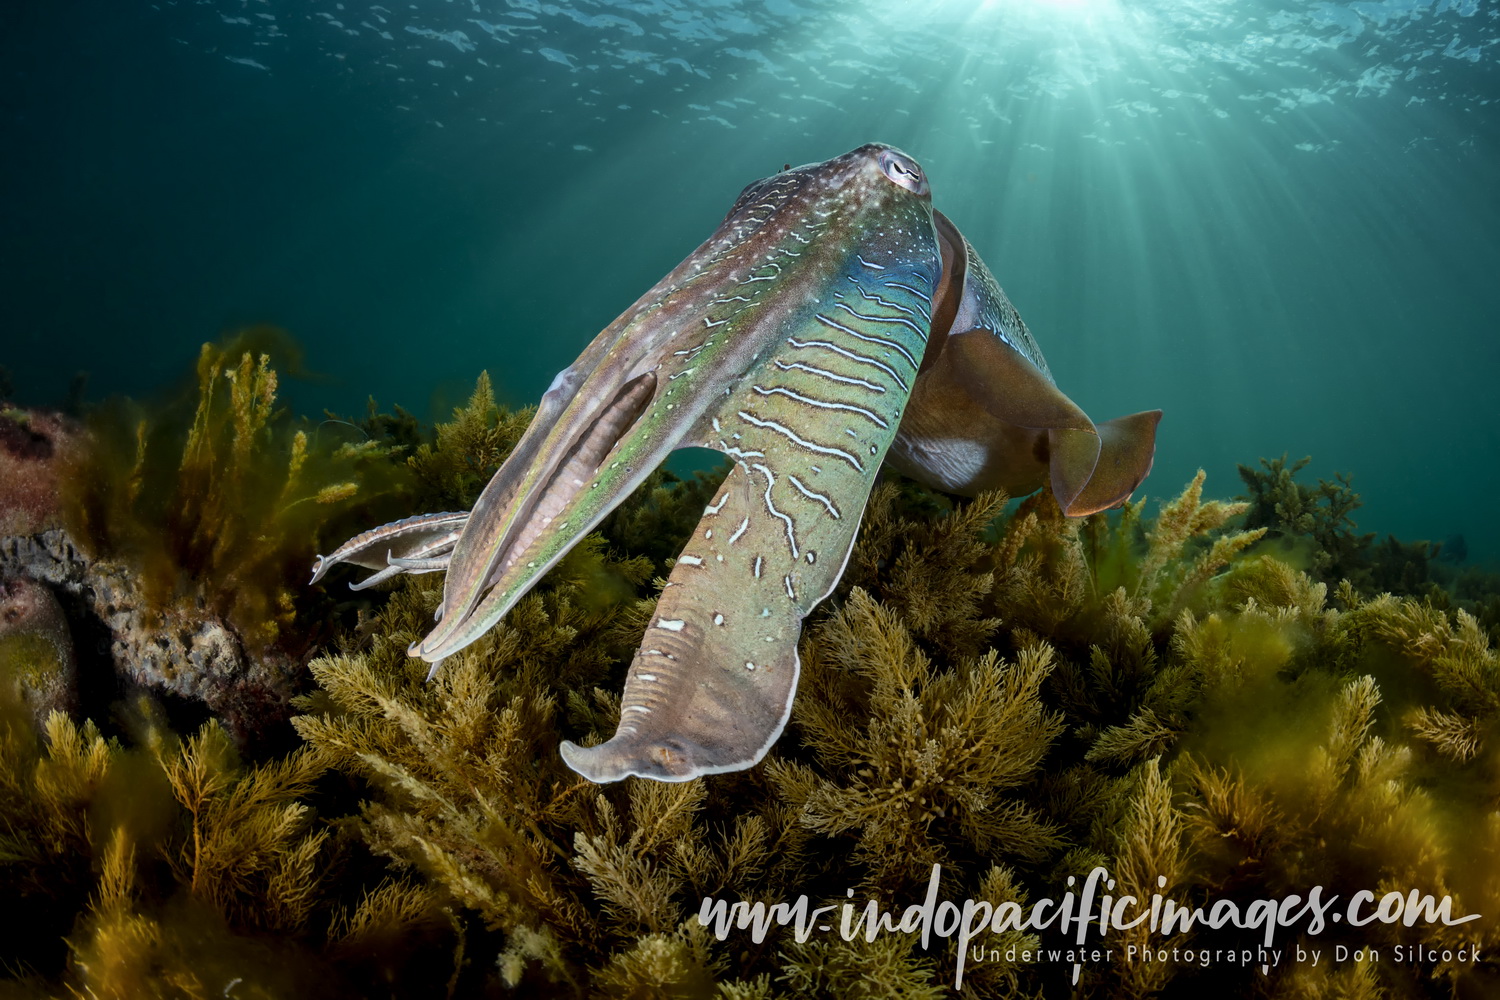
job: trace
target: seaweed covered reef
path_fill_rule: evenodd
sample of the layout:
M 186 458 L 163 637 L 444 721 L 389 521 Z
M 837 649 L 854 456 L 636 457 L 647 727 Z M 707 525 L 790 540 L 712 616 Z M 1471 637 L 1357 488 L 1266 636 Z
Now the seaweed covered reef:
M 1348 474 L 1336 473 L 1333 480 L 1319 479 L 1316 487 L 1297 481 L 1297 474 L 1313 461 L 1307 456 L 1288 465 L 1286 454 L 1274 459 L 1260 459 L 1258 468 L 1240 465 L 1238 470 L 1248 492 L 1238 498 L 1248 504 L 1243 523 L 1249 528 L 1266 528 L 1267 538 L 1260 550 L 1307 571 L 1312 578 L 1335 588 L 1346 579 L 1360 593 L 1416 597 L 1437 607 L 1465 610 L 1476 617 L 1489 632 L 1492 642 L 1500 643 L 1500 574 L 1467 564 L 1467 546 L 1463 535 L 1454 535 L 1443 541 L 1403 541 L 1390 534 L 1380 541 L 1375 533 L 1359 534 L 1352 514 L 1362 505 Z
M 201 705 L 225 722 L 239 741 L 259 739 L 285 719 L 312 650 L 332 637 L 336 616 L 327 595 L 303 586 L 318 540 L 357 530 L 356 526 L 410 503 L 413 478 L 401 442 L 354 426 L 355 440 L 333 423 L 291 419 L 276 407 L 279 378 L 271 357 L 296 366 L 296 349 L 282 331 L 258 326 L 215 344 L 204 344 L 191 380 L 171 398 L 147 406 L 118 398 L 96 407 L 82 425 L 33 414 L 28 421 L 32 444 L 17 455 L 5 497 L 25 519 L 0 542 L 0 574 L 49 586 L 69 607 L 78 651 L 107 646 L 108 656 L 93 656 L 95 682 L 114 672 L 123 681 Z
M 442 585 L 436 576 L 403 577 L 373 604 L 341 618 L 295 705 L 299 747 L 241 755 L 216 721 L 183 729 L 139 697 L 96 725 L 32 709 L 12 683 L 4 712 L 2 878 L 35 918 L 26 941 L 6 944 L 11 989 L 26 995 L 236 995 L 775 997 L 1196 996 L 1209 989 L 1266 997 L 1485 996 L 1497 988 L 1500 902 L 1500 660 L 1485 622 L 1445 590 L 1395 596 L 1316 567 L 1297 569 L 1253 504 L 1204 500 L 1201 476 L 1150 517 L 1142 500 L 1115 515 L 1068 521 L 1044 492 L 1011 507 L 1001 495 L 959 503 L 897 479 L 878 486 L 840 589 L 809 621 L 800 646 L 804 673 L 790 725 L 765 762 L 752 770 L 671 785 L 639 780 L 595 787 L 561 764 L 559 740 L 599 741 L 615 729 L 622 676 L 673 557 L 710 498 L 711 480 L 657 474 L 487 635 L 448 661 L 433 682 L 404 649 L 428 628 Z M 1264 929 L 1200 926 L 1172 936 L 1141 925 L 1086 937 L 1113 957 L 1074 964 L 1036 953 L 1072 946 L 1073 931 L 1006 926 L 961 948 L 955 935 L 860 931 L 867 903 L 900 919 L 925 897 L 1015 914 L 1078 889 L 1095 867 L 1109 872 L 1112 898 L 1160 896 L 1187 907 L 1337 895 L 1340 909 L 1358 893 L 1448 897 L 1453 920 L 1278 927 L 1277 962 L 1141 960 L 1143 949 L 1255 951 Z M 428 508 L 464 506 L 519 435 L 529 415 L 497 408 L 483 379 L 465 408 L 431 434 L 403 415 L 372 414 L 362 425 Z M 805 933 L 733 902 L 793 904 L 804 895 L 831 930 Z
M 1288 465 L 1286 454 L 1276 459 L 1260 459 L 1258 468 L 1241 465 L 1238 471 L 1248 490 L 1239 498 L 1250 504 L 1244 517 L 1247 527 L 1266 527 L 1278 557 L 1306 569 L 1314 578 L 1335 586 L 1346 578 L 1360 591 L 1419 597 L 1440 603 L 1454 599 L 1487 619 L 1490 626 L 1500 625 L 1500 583 L 1493 573 L 1465 565 L 1468 545 L 1460 534 L 1443 541 L 1404 542 L 1389 534 L 1381 541 L 1374 533 L 1358 534 L 1352 514 L 1362 505 L 1348 474 L 1336 473 L 1333 480 L 1319 479 L 1316 488 L 1297 481 L 1298 473 L 1312 463 L 1310 455 Z

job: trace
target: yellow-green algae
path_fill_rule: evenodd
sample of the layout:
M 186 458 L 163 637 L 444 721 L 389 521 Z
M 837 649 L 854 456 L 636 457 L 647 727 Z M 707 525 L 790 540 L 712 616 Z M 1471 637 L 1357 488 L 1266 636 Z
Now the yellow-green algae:
M 441 920 L 432 891 L 393 877 L 340 886 L 336 876 L 349 852 L 349 838 L 319 818 L 307 801 L 327 766 L 323 755 L 308 746 L 258 765 L 241 762 L 222 728 L 212 721 L 185 741 L 170 733 L 149 701 L 133 706 L 133 747 L 102 736 L 93 723 L 78 725 L 55 711 L 39 732 L 13 694 L 0 690 L 0 796 L 6 821 L 0 839 L 0 885 L 21 919 L 7 933 L 8 990 L 19 995 L 219 997 L 232 983 L 234 996 L 373 995 Z
M 180 739 L 150 709 L 135 710 L 120 742 L 54 714 L 41 735 L 17 704 L 5 706 L 0 879 L 32 920 L 6 948 L 11 987 L 25 995 L 918 997 L 950 995 L 957 948 L 950 938 L 923 952 L 907 934 L 846 943 L 836 934 L 732 931 L 722 943 L 696 919 L 702 897 L 823 905 L 874 899 L 893 911 L 920 901 L 934 863 L 943 865 L 942 899 L 1030 904 L 1101 864 L 1117 879 L 1116 895 L 1162 893 L 1181 903 L 1285 897 L 1317 885 L 1346 899 L 1360 889 L 1452 895 L 1454 915 L 1483 914 L 1467 924 L 1284 930 L 1276 946 L 1323 948 L 1324 961 L 1277 966 L 1088 963 L 1073 987 L 1070 965 L 1009 960 L 1004 953 L 1048 943 L 1048 933 L 983 937 L 999 957 L 967 965 L 965 996 L 1486 996 L 1495 985 L 1500 905 L 1500 815 L 1496 802 L 1500 669 L 1487 626 L 1447 597 L 1393 597 L 1291 568 L 1240 505 L 1202 500 L 1202 476 L 1149 520 L 1140 501 L 1114 516 L 1068 521 L 1044 493 L 1006 511 L 1003 496 L 958 503 L 898 480 L 876 488 L 848 573 L 802 637 L 803 680 L 786 734 L 759 768 L 682 783 L 588 784 L 560 763 L 559 739 L 598 741 L 615 728 L 620 681 L 677 542 L 696 521 L 708 488 L 660 474 L 487 636 L 448 661 L 433 683 L 404 649 L 429 627 L 442 583 L 436 576 L 406 577 L 310 666 L 319 688 L 299 701 L 302 746 L 283 757 L 241 761 L 214 722 Z M 496 408 L 483 381 L 468 406 L 423 447 L 392 453 L 434 495 L 464 501 L 514 441 L 527 417 Z M 1479 945 L 1481 963 L 1331 961 L 1332 946 Z M 1140 930 L 1111 932 L 1110 945 L 1253 946 L 1255 934 L 1199 930 L 1167 941 Z
M 229 621 L 249 653 L 279 647 L 299 655 L 324 634 L 312 606 L 315 595 L 302 585 L 319 543 L 336 544 L 340 531 L 357 532 L 363 520 L 412 502 L 412 476 L 399 445 L 363 432 L 359 440 L 339 440 L 338 427 L 291 420 L 276 406 L 280 377 L 271 363 L 273 353 L 296 362 L 295 349 L 282 331 L 254 326 L 215 344 L 203 344 L 191 386 L 167 403 L 149 407 L 116 399 L 99 408 L 89 421 L 89 444 L 74 458 L 63 483 L 64 523 L 73 542 L 91 557 L 128 564 L 148 609 L 159 614 L 185 606 Z

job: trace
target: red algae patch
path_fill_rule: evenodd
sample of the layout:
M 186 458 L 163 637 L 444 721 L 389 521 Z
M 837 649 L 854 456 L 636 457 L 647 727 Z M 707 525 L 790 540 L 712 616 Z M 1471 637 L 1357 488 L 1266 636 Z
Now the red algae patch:
M 74 421 L 54 411 L 16 408 L 0 403 L 0 536 L 29 535 L 59 526 L 61 520 L 58 488 L 61 468 L 81 441 L 82 431 Z

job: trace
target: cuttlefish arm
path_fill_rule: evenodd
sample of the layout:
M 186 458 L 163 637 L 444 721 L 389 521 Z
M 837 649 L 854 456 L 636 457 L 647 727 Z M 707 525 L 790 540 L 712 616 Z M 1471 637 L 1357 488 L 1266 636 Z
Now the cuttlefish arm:
M 454 546 L 469 518 L 469 512 L 444 512 L 413 516 L 366 531 L 349 540 L 328 556 L 317 555 L 310 584 L 316 584 L 335 564 L 346 563 L 378 571 L 373 575 L 349 586 L 352 590 L 361 590 L 401 573 L 419 573 L 446 570 Z
M 566 741 L 560 749 L 567 764 L 596 783 L 637 775 L 670 782 L 749 767 L 761 759 L 782 732 L 791 708 L 800 670 L 797 643 L 805 616 L 832 591 L 844 571 L 873 481 L 897 428 L 925 346 L 937 258 L 924 200 L 910 198 L 893 204 L 850 235 L 818 233 L 836 266 L 818 268 L 817 297 L 770 334 L 771 348 L 718 406 L 701 417 L 690 443 L 727 453 L 735 463 L 675 565 L 625 681 L 619 727 L 610 741 L 588 749 Z
M 944 491 L 971 496 L 983 490 L 999 488 L 1022 496 L 1049 482 L 1062 511 L 1070 516 L 1081 516 L 1121 504 L 1150 472 L 1161 410 L 1145 411 L 1095 425 L 1082 410 L 1058 389 L 1033 337 L 985 265 L 950 221 L 935 211 L 934 218 L 943 260 L 942 278 L 935 301 L 931 341 L 888 461 L 897 470 Z
M 551 565 L 632 491 L 672 448 L 691 446 L 717 448 L 736 463 L 674 568 L 627 677 L 618 732 L 600 747 L 562 746 L 566 763 L 593 781 L 612 781 L 633 774 L 669 781 L 748 767 L 763 757 L 787 720 L 799 670 L 796 647 L 803 617 L 834 588 L 846 562 L 868 493 L 897 427 L 924 350 L 939 262 L 926 182 L 915 162 L 889 147 L 871 145 L 827 162 L 788 171 L 748 188 L 715 235 L 599 336 L 609 341 L 551 426 L 534 427 L 501 470 L 478 501 L 450 562 L 441 623 L 411 651 L 434 663 L 454 653 L 496 623 Z
M 349 540 L 328 556 L 317 556 L 310 584 L 318 582 L 336 563 L 348 563 L 380 571 L 350 587 L 359 591 L 404 572 L 415 573 L 452 570 L 453 552 L 474 512 L 464 511 L 416 515 L 371 529 Z M 573 365 L 559 373 L 545 392 L 525 434 L 509 456 L 505 467 L 514 470 L 528 467 L 565 409 L 573 402 L 583 381 L 602 356 L 601 338 L 597 338 Z M 517 476 L 492 478 L 476 507 L 492 517 L 494 510 L 503 509 L 517 487 Z M 437 618 L 444 617 L 445 605 L 438 606 Z

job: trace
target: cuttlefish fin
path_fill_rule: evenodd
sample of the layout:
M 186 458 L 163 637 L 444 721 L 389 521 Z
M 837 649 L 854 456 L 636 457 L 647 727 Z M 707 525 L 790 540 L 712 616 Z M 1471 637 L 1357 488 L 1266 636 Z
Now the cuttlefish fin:
M 943 276 L 933 307 L 933 337 L 888 461 L 899 471 L 945 491 L 966 495 L 997 488 L 1021 496 L 1049 483 L 1061 509 L 1070 516 L 1083 516 L 1124 501 L 1150 470 L 1159 411 L 1148 411 L 1096 426 L 1078 406 L 1057 387 L 1030 332 L 972 247 L 941 213 L 933 213 L 943 257 Z
M 1003 424 L 1045 434 L 1045 454 L 1034 444 L 1029 459 L 1048 462 L 1051 489 L 1065 512 L 1087 484 L 1095 468 L 1102 447 L 1094 423 L 1029 360 L 994 331 L 982 327 L 949 336 L 944 346 L 944 356 L 930 374 L 947 376 L 950 385 L 959 388 L 974 407 Z
M 1063 509 L 1068 516 L 1080 516 L 1115 507 L 1126 501 L 1150 472 L 1154 458 L 1156 429 L 1163 411 L 1156 409 L 1114 418 L 1097 425 L 1100 447 L 1097 462 L 1084 486 Z
M 1120 417 L 1096 425 L 1025 357 L 992 332 L 981 328 L 948 338 L 946 366 L 953 382 L 962 385 L 968 396 L 994 418 L 1019 428 L 1046 429 L 1045 451 L 1052 491 L 1064 514 L 1077 518 L 1124 503 L 1148 473 L 1153 465 L 1156 430 L 1163 411 L 1151 410 Z

